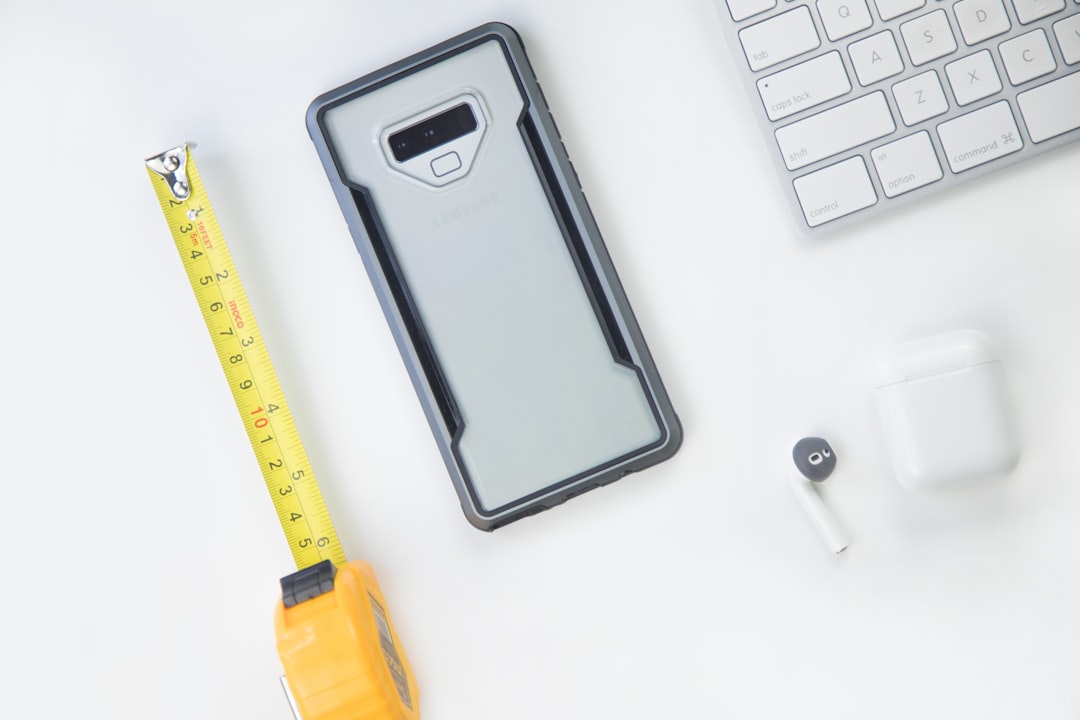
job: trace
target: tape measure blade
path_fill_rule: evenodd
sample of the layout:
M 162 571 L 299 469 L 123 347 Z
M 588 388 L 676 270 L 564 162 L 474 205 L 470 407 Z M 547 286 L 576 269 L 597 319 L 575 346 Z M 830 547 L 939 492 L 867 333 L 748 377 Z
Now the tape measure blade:
M 169 159 L 180 163 L 180 171 L 186 173 L 187 198 L 178 198 L 169 187 L 173 184 L 147 161 L 147 172 L 150 177 L 223 370 L 283 530 L 298 568 L 308 567 L 328 558 L 338 566 L 346 560 L 330 517 L 239 276 L 188 147 L 180 147 L 158 156 L 177 155 Z

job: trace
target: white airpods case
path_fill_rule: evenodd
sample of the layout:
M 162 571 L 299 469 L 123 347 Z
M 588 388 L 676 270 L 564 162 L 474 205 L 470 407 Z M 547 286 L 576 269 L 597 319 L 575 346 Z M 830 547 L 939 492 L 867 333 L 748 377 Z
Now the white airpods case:
M 1019 453 L 1008 411 L 1000 359 L 986 334 L 972 330 L 960 330 L 917 340 L 896 346 L 883 357 L 877 368 L 875 395 L 885 438 L 897 479 L 910 490 L 925 492 L 970 486 L 1005 475 L 1018 464 Z

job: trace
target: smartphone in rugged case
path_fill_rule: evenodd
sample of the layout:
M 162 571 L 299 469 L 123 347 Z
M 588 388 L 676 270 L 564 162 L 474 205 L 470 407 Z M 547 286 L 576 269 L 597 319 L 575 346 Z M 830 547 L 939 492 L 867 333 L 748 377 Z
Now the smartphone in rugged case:
M 681 429 L 609 257 L 517 33 L 506 25 L 489 23 L 316 98 L 306 121 L 468 518 L 478 528 L 491 530 L 671 457 L 681 443 Z

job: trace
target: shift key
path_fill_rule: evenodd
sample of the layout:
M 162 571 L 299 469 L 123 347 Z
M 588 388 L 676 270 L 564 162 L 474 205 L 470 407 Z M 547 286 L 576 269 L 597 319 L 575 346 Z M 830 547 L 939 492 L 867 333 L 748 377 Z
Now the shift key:
M 778 129 L 775 133 L 785 164 L 789 170 L 794 170 L 892 133 L 896 127 L 883 93 L 878 91 Z

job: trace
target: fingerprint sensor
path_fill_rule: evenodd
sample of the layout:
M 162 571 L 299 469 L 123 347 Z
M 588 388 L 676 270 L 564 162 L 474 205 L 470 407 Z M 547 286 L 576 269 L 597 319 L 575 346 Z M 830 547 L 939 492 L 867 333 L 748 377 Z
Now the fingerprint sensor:
M 431 167 L 432 171 L 436 177 L 442 177 L 461 168 L 462 162 L 460 157 L 457 152 L 452 151 L 438 157 L 431 161 Z

